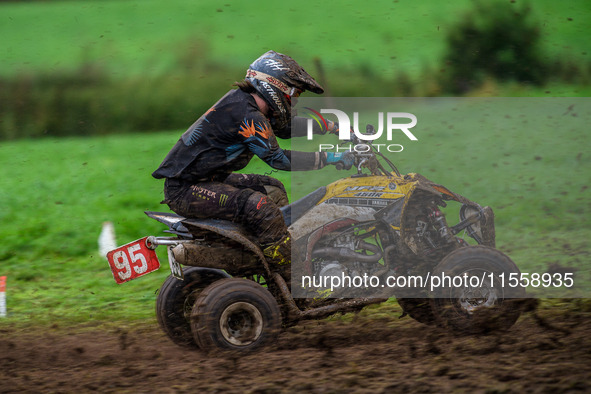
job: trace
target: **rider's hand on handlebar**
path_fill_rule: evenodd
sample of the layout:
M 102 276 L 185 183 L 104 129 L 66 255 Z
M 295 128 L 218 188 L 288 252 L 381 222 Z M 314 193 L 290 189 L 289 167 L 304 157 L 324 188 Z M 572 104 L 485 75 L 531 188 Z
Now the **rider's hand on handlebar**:
M 327 129 L 326 131 L 330 134 L 338 134 L 339 126 L 338 122 L 333 122 L 329 120 L 327 120 Z
M 329 133 L 331 134 L 335 134 L 340 135 L 339 123 L 337 122 L 331 122 L 332 124 L 333 125 L 329 124 Z M 352 126 L 349 131 L 349 138 L 348 138 L 342 141 L 353 141 L 353 140 L 355 136 Z
M 355 157 L 352 152 L 326 152 L 326 163 L 335 165 L 337 169 L 344 169 L 349 170 L 353 166 L 355 161 Z

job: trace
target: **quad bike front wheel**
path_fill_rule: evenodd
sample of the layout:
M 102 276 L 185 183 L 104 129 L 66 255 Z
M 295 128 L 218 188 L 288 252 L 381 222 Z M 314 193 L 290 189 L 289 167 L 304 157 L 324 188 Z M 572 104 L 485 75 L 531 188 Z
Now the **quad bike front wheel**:
M 252 351 L 260 348 L 272 342 L 280 332 L 281 324 L 281 314 L 278 304 L 270 292 L 260 285 L 252 281 L 245 279 L 232 278 L 219 280 L 203 290 L 195 302 L 192 310 L 191 321 L 191 327 L 195 341 L 203 351 L 209 351 L 217 349 L 244 351 Z
M 496 249 L 480 245 L 466 247 L 458 249 L 446 256 L 433 270 L 432 276 L 443 279 L 439 286 L 434 287 L 431 302 L 431 306 L 438 323 L 458 332 L 476 334 L 509 329 L 517 320 L 522 312 L 520 306 L 526 290 L 522 287 L 509 287 L 506 280 L 502 282 L 501 277 L 508 278 L 511 273 L 520 274 L 519 269 L 509 257 Z
M 161 328 L 174 343 L 183 347 L 196 348 L 197 344 L 195 342 L 191 331 L 190 320 L 191 311 L 194 303 L 201 291 L 209 285 L 217 280 L 230 277 L 225 272 L 216 269 L 199 267 L 189 267 L 184 270 L 184 279 L 180 280 L 172 276 L 168 276 L 159 291 L 156 302 L 156 314 L 158 323 Z

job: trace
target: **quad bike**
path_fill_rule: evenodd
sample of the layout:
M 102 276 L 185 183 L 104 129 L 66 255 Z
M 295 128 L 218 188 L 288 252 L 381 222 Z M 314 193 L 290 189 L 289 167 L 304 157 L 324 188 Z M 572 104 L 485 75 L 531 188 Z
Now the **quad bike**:
M 393 163 L 371 144 L 364 143 L 363 153 L 354 152 L 357 172 L 317 190 L 281 209 L 293 239 L 291 288 L 279 271 L 264 256 L 258 242 L 239 225 L 226 220 L 185 218 L 172 213 L 146 212 L 148 216 L 166 225 L 171 236 L 148 236 L 109 252 L 108 257 L 115 280 L 121 283 L 155 270 L 160 266 L 154 250 L 159 245 L 166 245 L 172 274 L 164 282 L 157 297 L 156 312 L 160 328 L 178 345 L 208 350 L 223 349 L 246 351 L 257 349 L 273 341 L 282 329 L 307 319 L 320 319 L 336 313 L 347 313 L 396 297 L 404 313 L 422 323 L 442 326 L 457 332 L 479 333 L 510 328 L 520 316 L 519 299 L 525 296 L 524 288 L 504 288 L 498 279 L 503 275 L 519 274 L 519 270 L 510 258 L 495 248 L 494 216 L 491 208 L 483 207 L 416 173 L 401 175 Z M 305 279 L 323 279 L 367 274 L 376 280 L 377 286 L 345 287 L 311 286 Z M 459 203 L 459 223 L 449 226 L 441 209 L 447 206 L 446 201 Z M 388 279 L 396 277 L 428 279 L 422 285 L 404 286 L 384 286 Z M 429 279 L 446 277 L 465 278 L 461 283 L 433 284 Z M 461 232 L 473 239 L 472 244 L 457 236 Z

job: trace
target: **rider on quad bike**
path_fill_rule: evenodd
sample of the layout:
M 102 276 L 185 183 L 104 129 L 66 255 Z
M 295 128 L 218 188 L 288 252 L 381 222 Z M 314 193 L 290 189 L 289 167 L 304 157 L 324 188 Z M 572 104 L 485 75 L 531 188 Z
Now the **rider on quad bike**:
M 319 94 L 323 93 L 323 88 L 300 66 L 290 57 L 270 50 L 253 62 L 247 71 L 245 79 L 234 84 L 239 89 L 232 89 L 188 128 L 171 150 L 159 167 L 152 175 L 158 179 L 166 178 L 164 189 L 165 203 L 176 213 L 186 217 L 227 219 L 241 224 L 257 238 L 265 255 L 271 262 L 279 265 L 278 269 L 289 283 L 291 255 L 291 241 L 289 233 L 279 207 L 288 204 L 283 183 L 271 177 L 253 174 L 232 174 L 247 165 L 255 154 L 275 170 L 317 170 L 328 164 L 342 163 L 347 170 L 353 163 L 353 156 L 349 153 L 304 152 L 284 150 L 278 145 L 276 137 L 284 139 L 306 135 L 307 118 L 294 117 L 292 130 L 291 108 L 292 100 L 306 90 Z M 314 124 L 314 132 L 318 134 L 335 131 L 338 125 L 329 121 L 327 129 Z

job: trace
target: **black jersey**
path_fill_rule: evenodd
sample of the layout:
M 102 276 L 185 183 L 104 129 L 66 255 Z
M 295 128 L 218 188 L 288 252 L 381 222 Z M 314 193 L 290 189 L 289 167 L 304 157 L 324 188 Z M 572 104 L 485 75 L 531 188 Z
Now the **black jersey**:
M 191 182 L 196 182 L 214 179 L 222 179 L 234 171 L 244 168 L 255 154 L 273 168 L 281 170 L 308 170 L 322 167 L 319 153 L 296 152 L 281 149 L 276 140 L 276 133 L 285 139 L 292 136 L 290 127 L 286 130 L 273 130 L 268 118 L 260 111 L 253 96 L 239 89 L 230 91 L 194 123 L 180 138 L 165 158 L 157 170 L 151 174 L 156 178 L 175 178 Z

